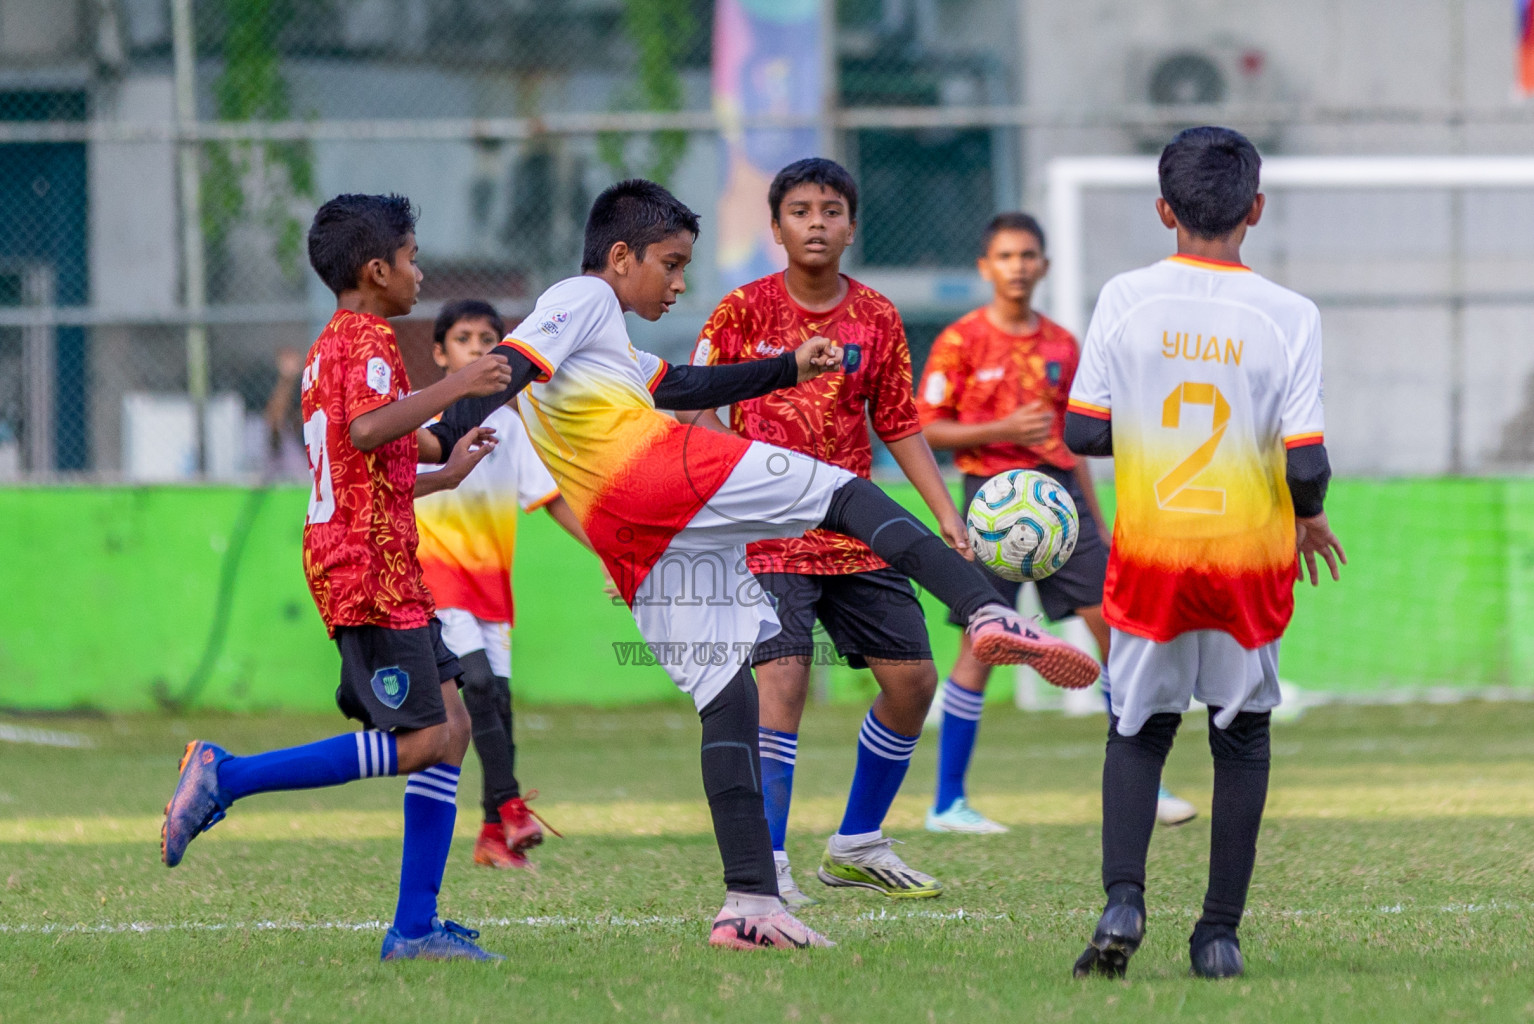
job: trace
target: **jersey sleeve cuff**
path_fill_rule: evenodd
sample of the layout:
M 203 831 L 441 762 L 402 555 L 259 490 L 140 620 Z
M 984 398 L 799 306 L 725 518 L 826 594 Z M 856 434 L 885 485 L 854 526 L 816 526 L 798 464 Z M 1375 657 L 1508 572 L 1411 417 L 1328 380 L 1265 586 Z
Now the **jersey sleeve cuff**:
M 922 424 L 918 422 L 895 428 L 889 431 L 876 431 L 877 435 L 881 441 L 887 444 L 896 441 L 922 433 Z
M 1286 450 L 1312 445 L 1324 444 L 1323 432 L 1317 431 L 1287 436 L 1283 439 Z
M 537 368 L 538 374 L 535 379 L 541 383 L 547 382 L 552 378 L 554 370 L 548 361 L 524 342 L 508 334 L 501 343 L 518 352 L 530 361 Z
M 1100 420 L 1112 420 L 1110 407 L 1093 404 L 1073 398 L 1068 401 L 1068 411 Z
M 349 426 L 358 417 L 389 404 L 395 400 L 392 396 L 375 394 L 370 397 L 358 401 L 347 409 L 346 425 Z
M 529 513 L 537 510 L 549 504 L 556 499 L 560 497 L 560 491 L 555 489 L 542 497 L 532 502 L 524 507 L 524 511 Z
M 670 364 L 664 360 L 660 360 L 658 368 L 651 376 L 647 382 L 647 387 L 653 396 L 657 387 L 670 369 Z

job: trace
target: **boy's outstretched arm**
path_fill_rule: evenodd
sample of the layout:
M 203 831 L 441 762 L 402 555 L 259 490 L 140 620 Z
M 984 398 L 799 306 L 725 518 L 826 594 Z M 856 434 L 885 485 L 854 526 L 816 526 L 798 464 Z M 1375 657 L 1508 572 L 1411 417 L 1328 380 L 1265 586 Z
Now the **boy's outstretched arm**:
M 361 451 L 370 451 L 414 432 L 426 421 L 442 412 L 455 402 L 471 396 L 493 395 L 506 387 L 511 375 L 505 359 L 496 357 L 492 352 L 430 386 L 399 400 L 391 402 L 355 417 L 348 427 L 352 443 Z M 452 447 L 450 443 L 430 461 L 440 462 Z
M 455 444 L 443 468 L 432 473 L 421 473 L 417 475 L 413 495 L 417 499 L 440 491 L 456 489 L 479 462 L 489 455 L 498 443 L 491 428 L 479 427 L 468 433 Z
M 1334 581 L 1340 580 L 1339 564 L 1346 565 L 1346 556 L 1339 540 L 1331 530 L 1323 509 L 1323 505 L 1331 474 L 1328 455 L 1323 444 L 1309 444 L 1287 449 L 1286 479 L 1295 511 L 1297 551 L 1303 560 L 1302 579 L 1308 573 L 1311 585 L 1319 585 L 1319 576 L 1316 555 L 1320 555 L 1327 565 Z
M 508 369 L 508 378 L 500 390 L 460 398 L 445 408 L 440 420 L 425 427 L 419 435 L 419 460 L 424 463 L 442 462 L 458 441 L 536 379 L 543 375 L 543 371 L 522 353 L 508 345 L 502 344 L 493 349 L 485 358 L 501 358 Z
M 938 521 L 939 533 L 947 543 L 967 559 L 973 560 L 964 520 L 959 514 L 930 449 L 922 434 L 918 433 L 892 441 L 886 442 L 886 446 L 907 478 L 917 490 Z
M 664 375 L 654 388 L 653 395 L 657 408 L 672 410 L 709 410 L 759 396 L 807 381 L 839 367 L 842 356 L 842 348 L 828 339 L 816 337 L 807 341 L 795 350 L 774 358 L 711 366 L 669 365 Z

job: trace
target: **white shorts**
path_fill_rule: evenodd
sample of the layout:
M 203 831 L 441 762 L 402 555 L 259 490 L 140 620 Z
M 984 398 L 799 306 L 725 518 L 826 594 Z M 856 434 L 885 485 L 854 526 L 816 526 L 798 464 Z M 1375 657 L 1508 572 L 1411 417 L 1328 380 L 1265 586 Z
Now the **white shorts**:
M 753 647 L 781 630 L 769 599 L 746 566 L 746 544 L 758 540 L 798 536 L 823 522 L 835 490 L 855 476 L 846 470 L 799 453 L 753 441 L 744 457 L 709 501 L 671 541 L 635 594 L 631 609 L 642 636 L 674 682 L 702 710 L 750 660 Z
M 1239 712 L 1268 712 L 1281 702 L 1278 673 L 1279 640 L 1254 650 L 1242 647 L 1232 636 L 1214 629 L 1187 632 L 1163 644 L 1113 628 L 1106 676 L 1113 713 L 1118 719 L 1118 732 L 1126 737 L 1137 734 L 1151 714 L 1187 712 L 1191 698 L 1222 709 L 1213 724 L 1225 729 Z
M 482 620 L 462 608 L 438 608 L 436 614 L 442 625 L 442 639 L 450 651 L 459 658 L 476 651 L 484 651 L 493 674 L 509 680 L 511 652 L 510 624 L 504 621 Z

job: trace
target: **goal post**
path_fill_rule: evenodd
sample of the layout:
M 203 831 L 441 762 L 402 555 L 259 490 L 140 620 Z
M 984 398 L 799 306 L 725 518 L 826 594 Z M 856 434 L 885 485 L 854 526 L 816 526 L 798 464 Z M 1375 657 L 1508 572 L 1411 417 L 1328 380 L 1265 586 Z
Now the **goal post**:
M 1285 651 L 1283 675 L 1315 699 L 1378 701 L 1488 697 L 1534 698 L 1534 503 L 1534 158 L 1505 156 L 1270 157 L 1261 166 L 1266 215 L 1243 246 L 1243 259 L 1258 271 L 1308 296 L 1320 306 L 1325 337 L 1328 446 L 1336 475 L 1327 504 L 1352 559 L 1341 584 L 1303 589 Z M 1071 157 L 1049 162 L 1044 200 L 1051 264 L 1040 307 L 1082 338 L 1096 292 L 1110 277 L 1170 254 L 1174 243 L 1149 206 L 1159 188 L 1155 157 Z M 1430 535 L 1438 548 L 1424 561 L 1420 543 Z
M 1534 188 L 1534 158 L 1493 156 L 1432 157 L 1378 156 L 1374 157 L 1276 157 L 1263 160 L 1261 175 L 1262 188 L 1307 189 L 1444 189 Z M 1046 169 L 1047 228 L 1053 241 L 1045 312 L 1079 337 L 1085 331 L 1087 314 L 1084 192 L 1093 188 L 1130 188 L 1158 186 L 1156 157 L 1070 157 L 1051 160 Z

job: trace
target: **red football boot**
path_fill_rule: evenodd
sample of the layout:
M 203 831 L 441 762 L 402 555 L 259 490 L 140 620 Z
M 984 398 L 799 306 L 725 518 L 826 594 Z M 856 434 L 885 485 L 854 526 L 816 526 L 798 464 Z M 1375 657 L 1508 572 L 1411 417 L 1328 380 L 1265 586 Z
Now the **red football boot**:
M 507 846 L 501 824 L 495 823 L 484 823 L 474 846 L 473 859 L 476 864 L 499 869 L 529 869 L 534 866 L 524 854 L 512 850 Z
M 513 853 L 522 853 L 543 842 L 545 821 L 527 806 L 526 802 L 536 798 L 537 790 L 531 790 L 523 797 L 512 797 L 498 807 L 506 845 Z M 548 830 L 558 837 L 562 834 L 548 825 Z

